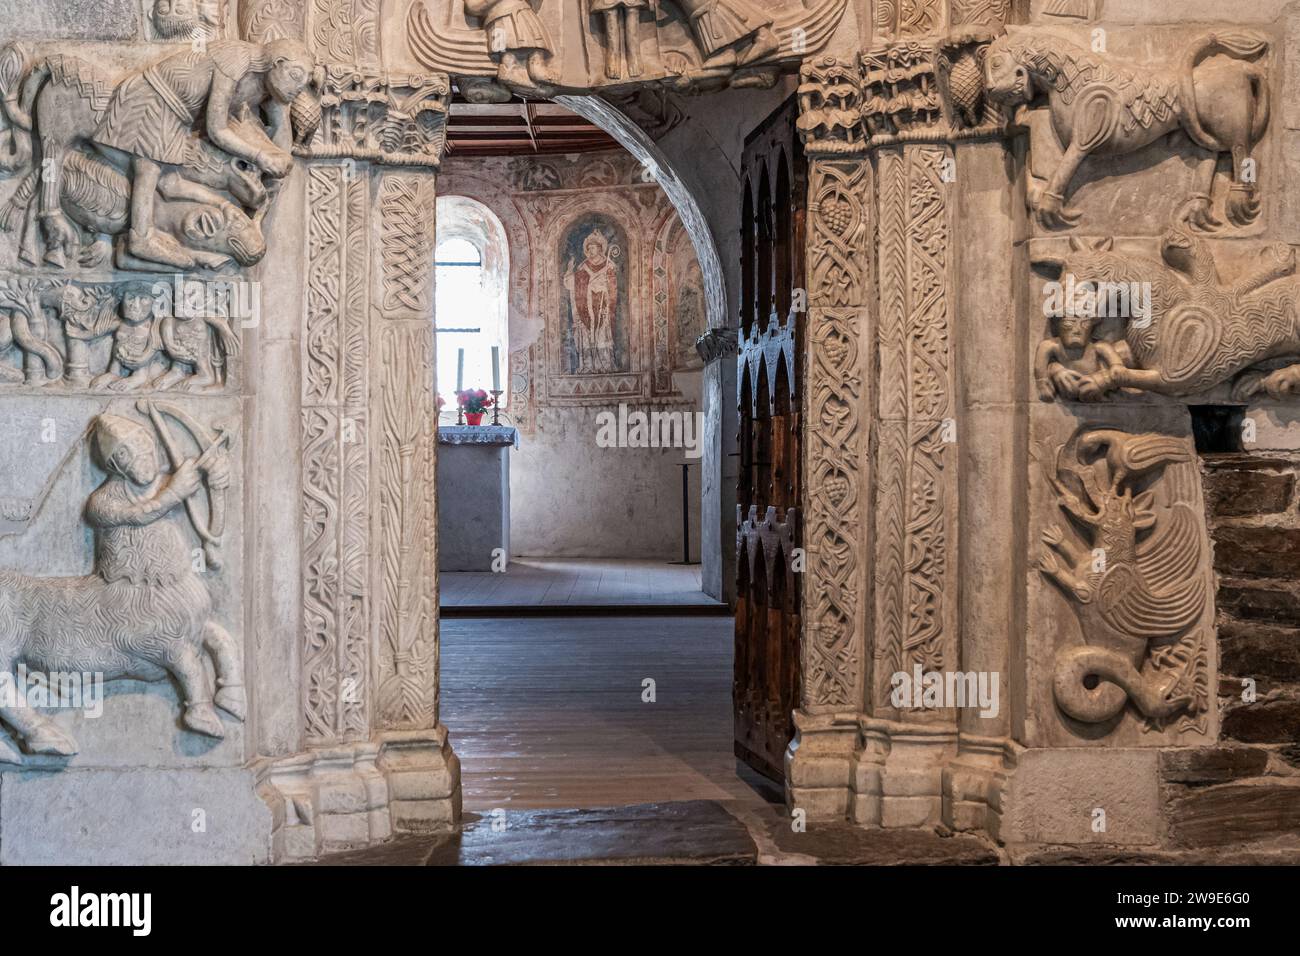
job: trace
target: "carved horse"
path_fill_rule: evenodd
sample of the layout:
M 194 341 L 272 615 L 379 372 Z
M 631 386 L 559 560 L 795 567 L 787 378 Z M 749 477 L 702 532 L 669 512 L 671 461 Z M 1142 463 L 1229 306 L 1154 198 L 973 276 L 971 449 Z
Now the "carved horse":
M 45 260 L 61 267 L 80 245 L 80 237 L 69 219 L 94 232 L 123 232 L 116 207 L 129 205 L 130 185 L 123 158 L 93 145 L 91 139 L 112 93 L 113 81 L 96 66 L 69 54 L 41 57 L 28 72 L 22 49 L 12 44 L 0 51 L 0 106 L 12 140 L 9 154 L 0 158 L 0 172 L 28 172 L 13 201 L 26 205 L 29 223 L 35 205 L 46 242 Z M 197 135 L 191 139 L 185 164 L 166 168 L 157 188 L 162 202 L 185 202 L 219 209 L 230 204 L 227 193 L 244 208 L 258 210 L 250 221 L 258 225 L 267 208 L 268 193 L 258 169 L 246 160 L 230 156 Z M 188 269 L 200 264 L 216 269 L 227 259 L 202 246 L 189 251 L 171 249 L 168 261 L 153 263 Z M 275 148 L 259 124 L 245 117 L 238 124 L 242 136 L 264 140 L 268 149 Z M 41 145 L 41 168 L 31 168 L 36 137 Z M 115 229 L 97 228 L 96 218 L 111 216 Z M 32 236 L 24 240 L 25 258 L 34 261 Z
M 1055 475 L 1048 476 L 1062 510 L 1083 528 L 1088 543 L 1082 548 L 1057 525 L 1045 530 L 1037 569 L 1061 587 L 1074 603 L 1086 644 L 1058 650 L 1054 671 L 1054 695 L 1062 710 L 1077 720 L 1096 724 L 1116 716 L 1130 699 L 1147 718 L 1160 721 L 1192 707 L 1196 696 L 1179 668 L 1155 673 L 1146 662 L 1152 646 L 1170 646 L 1197 624 L 1204 611 L 1209 590 L 1201 566 L 1199 518 L 1190 505 L 1179 500 L 1157 510 L 1153 489 L 1136 492 L 1133 483 L 1171 465 L 1193 461 L 1186 440 L 1157 434 L 1130 435 L 1113 429 L 1092 429 L 1075 436 L 1059 451 Z M 1104 453 L 1106 478 L 1099 478 L 1096 458 Z
M 990 46 L 984 66 L 988 97 L 1008 105 L 1029 105 L 1045 97 L 1064 156 L 1045 186 L 1033 184 L 1028 199 L 1035 218 L 1045 229 L 1075 224 L 1080 214 L 1065 205 L 1065 194 L 1082 161 L 1089 155 L 1116 156 L 1130 153 L 1180 129 L 1209 154 L 1197 164 L 1195 192 L 1179 213 L 1195 227 L 1210 230 L 1222 226 L 1211 213 L 1211 191 L 1219 153 L 1230 153 L 1234 172 L 1226 206 L 1227 218 L 1236 226 L 1249 224 L 1258 214 L 1253 165 L 1248 166 L 1249 152 L 1268 126 L 1269 102 L 1266 71 L 1256 62 L 1268 49 L 1268 39 L 1252 31 L 1210 33 L 1188 46 L 1175 69 L 1149 69 L 1105 58 L 1057 36 L 1020 34 L 1001 36 Z
M 1292 277 L 1297 266 L 1293 249 L 1281 243 L 1265 249 L 1258 265 L 1232 284 L 1222 282 L 1206 241 L 1177 226 L 1163 236 L 1161 250 L 1163 261 L 1113 251 L 1111 239 L 1084 241 L 1071 237 L 1069 253 L 1062 257 L 1047 255 L 1035 257 L 1034 264 L 1058 270 L 1063 280 L 1072 274 L 1076 286 L 1147 282 L 1151 291 L 1150 319 L 1142 324 L 1124 316 L 1124 336 L 1136 368 L 1113 365 L 1084 376 L 1081 391 L 1098 398 L 1119 388 L 1131 388 L 1177 397 L 1199 393 L 1236 377 L 1262 362 L 1300 356 L 1300 333 L 1295 316 L 1300 305 L 1300 284 Z M 1241 388 L 1265 390 L 1275 397 L 1290 393 L 1300 382 L 1300 366 L 1291 365 L 1258 379 L 1253 373 L 1238 380 L 1239 396 Z

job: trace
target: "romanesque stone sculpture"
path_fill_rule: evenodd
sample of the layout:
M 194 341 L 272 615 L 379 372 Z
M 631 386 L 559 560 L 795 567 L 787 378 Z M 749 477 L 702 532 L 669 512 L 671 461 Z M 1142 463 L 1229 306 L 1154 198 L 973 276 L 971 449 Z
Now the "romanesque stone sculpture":
M 732 66 L 741 67 L 761 61 L 780 50 L 780 42 L 773 28 L 774 18 L 760 10 L 758 5 L 745 0 L 678 0 L 679 5 L 691 24 L 697 43 L 704 58 L 703 69 L 707 70 Z
M 805 61 L 800 72 L 800 82 L 797 92 L 800 99 L 800 112 L 797 125 L 806 146 L 815 152 L 848 152 L 861 148 L 863 137 L 862 117 L 863 95 L 860 75 L 856 64 L 844 62 L 833 56 L 824 56 Z
M 498 63 L 498 81 L 508 86 L 546 90 L 554 79 L 548 62 L 555 49 L 548 31 L 527 0 L 465 0 L 465 13 L 480 18 L 487 38 L 487 48 Z
M 224 4 L 219 0 L 153 0 L 150 16 L 155 28 L 160 36 L 166 39 L 187 39 L 214 38 L 220 29 Z
M 780 64 L 794 65 L 825 46 L 848 6 L 844 0 L 760 4 L 749 0 L 548 0 L 540 5 L 523 0 L 415 0 L 407 13 L 408 41 L 413 56 L 428 68 L 455 74 L 461 91 L 472 102 L 505 101 L 513 90 L 532 95 L 549 95 L 555 91 L 581 93 L 600 87 L 626 87 L 630 81 L 657 82 L 676 90 L 716 88 L 722 86 L 771 87 Z M 643 56 L 640 50 L 643 12 L 653 12 L 657 56 Z M 562 38 L 577 35 L 588 45 L 588 57 L 564 56 Z
M 120 391 L 152 390 L 215 391 L 226 385 L 241 342 L 231 323 L 238 307 L 229 302 L 173 303 L 173 286 L 150 281 L 83 283 L 18 276 L 0 276 L 0 359 L 18 358 L 17 367 L 0 360 L 0 383 L 50 388 L 62 384 L 67 390 Z M 96 344 L 108 340 L 107 350 Z
M 169 369 L 152 383 L 154 388 L 165 389 L 175 387 L 183 391 L 210 391 L 222 385 L 226 357 L 235 355 L 239 348 L 239 338 L 231 328 L 228 318 L 203 311 L 195 312 L 180 308 L 175 308 L 159 319 L 159 333 L 162 347 L 170 363 Z
M 150 384 L 154 362 L 160 351 L 157 312 L 155 308 L 155 298 L 149 286 L 143 283 L 129 285 L 123 289 L 120 302 L 120 315 L 112 330 L 113 339 L 108 368 L 91 382 L 92 388 L 119 391 L 131 391 L 146 387 Z
M 1096 724 L 1116 717 L 1130 700 L 1149 721 L 1161 722 L 1183 713 L 1195 715 L 1207 707 L 1205 663 L 1195 630 L 1205 611 L 1210 590 L 1202 560 L 1201 506 L 1194 454 L 1187 439 L 1157 434 L 1130 434 L 1110 428 L 1084 429 L 1058 450 L 1055 473 L 1047 476 L 1073 532 L 1054 524 L 1045 530 L 1037 568 L 1063 590 L 1078 616 L 1085 644 L 1062 648 L 1056 655 L 1053 682 L 1055 700 L 1064 712 L 1076 720 Z
M 1073 240 L 1067 256 L 1039 256 L 1035 263 L 1056 268 L 1068 285 L 1097 288 L 1104 297 L 1109 289 L 1150 288 L 1150 314 L 1140 322 L 1124 316 L 1124 335 L 1128 351 L 1124 364 L 1110 363 L 1078 378 L 1076 388 L 1097 398 L 1124 387 L 1174 396 L 1194 395 L 1251 370 L 1237 382 L 1238 398 L 1264 391 L 1276 399 L 1293 392 L 1300 381 L 1300 366 L 1294 364 L 1264 373 L 1252 370 L 1257 365 L 1300 356 L 1300 335 L 1294 319 L 1299 285 L 1294 277 L 1296 263 L 1293 249 L 1280 243 L 1266 248 L 1258 266 L 1234 282 L 1221 281 L 1208 243 L 1183 226 L 1175 226 L 1162 238 L 1162 261 L 1115 252 L 1109 239 L 1087 243 Z
M 641 12 L 651 7 L 650 0 L 590 0 L 590 14 L 602 16 L 604 27 L 605 62 L 606 77 L 612 80 L 639 77 L 642 73 L 639 37 L 639 27 Z
M 1102 398 L 1103 394 L 1091 376 L 1105 369 L 1124 367 L 1129 363 L 1128 346 L 1123 342 L 1095 341 L 1093 337 L 1098 320 L 1092 315 L 1066 314 L 1056 318 L 1057 335 L 1041 342 L 1036 351 L 1034 366 L 1035 383 L 1040 400 L 1050 401 L 1057 397 L 1073 400 L 1094 401 Z
M 242 721 L 245 705 L 237 643 L 212 617 L 212 600 L 181 531 L 168 517 L 182 505 L 205 535 L 219 540 L 217 502 L 230 479 L 224 435 L 194 426 L 207 441 L 196 458 L 182 458 L 162 419 L 162 408 L 149 406 L 150 416 L 167 446 L 174 470 L 162 473 L 156 438 L 137 420 L 106 413 L 95 419 L 90 435 L 93 454 L 107 476 L 86 502 L 85 517 L 95 533 L 95 572 L 85 577 L 42 578 L 0 570 L 0 668 L 11 671 L 21 663 L 33 671 L 77 670 L 102 673 L 106 679 L 129 678 L 154 681 L 172 675 L 182 691 L 185 727 L 214 738 L 225 736 L 216 707 Z M 24 706 L 0 707 L 0 716 L 32 753 L 71 755 L 77 744 L 49 718 Z M 194 497 L 206 484 L 213 501 L 210 521 L 199 523 Z M 215 697 L 209 687 L 204 658 L 210 656 L 216 675 Z M 190 422 L 179 409 L 168 410 L 179 421 Z
M 0 55 L 0 92 L 13 146 L 3 168 L 28 173 L 16 196 L 24 208 L 36 201 L 47 261 L 62 267 L 70 254 L 83 261 L 87 255 L 78 226 L 92 234 L 125 235 L 117 265 L 126 268 L 218 268 L 232 258 L 241 265 L 257 261 L 262 253 L 260 216 L 252 220 L 230 200 L 254 210 L 268 197 L 261 177 L 282 178 L 292 161 L 289 153 L 272 139 L 290 134 L 288 108 L 311 79 L 311 59 L 296 41 L 278 41 L 263 46 L 236 41 L 220 41 L 175 54 L 113 85 L 99 69 L 75 57 L 56 54 L 39 59 L 28 70 L 22 49 L 10 45 Z M 37 140 L 44 161 L 40 172 L 29 167 Z M 272 132 L 261 125 L 263 115 Z
M 1226 205 L 1226 218 L 1235 226 L 1247 225 L 1257 217 L 1256 174 L 1249 153 L 1268 125 L 1269 105 L 1266 69 L 1257 62 L 1269 50 L 1268 40 L 1256 32 L 1235 30 L 1204 35 L 1184 49 L 1176 68 L 1146 68 L 1094 53 L 1062 38 L 1038 33 L 1001 36 L 990 48 L 984 64 L 988 96 L 1011 107 L 1046 99 L 1054 129 L 1065 154 L 1046 184 L 1033 183 L 1028 199 L 1035 218 L 1046 229 L 1077 223 L 1080 214 L 1066 206 L 1065 194 L 1082 161 L 1089 155 L 1114 156 L 1130 153 L 1180 129 L 1208 153 L 1197 166 L 1195 191 L 1179 214 L 1194 226 L 1212 231 L 1222 226 L 1211 209 L 1212 186 L 1219 154 L 1230 153 L 1233 172 Z
M 0 365 L 0 381 L 20 382 L 31 386 L 40 386 L 59 379 L 64 371 L 63 357 L 46 339 L 47 320 L 39 282 L 34 279 L 18 279 L 0 282 L 0 355 L 16 347 L 21 354 L 20 368 L 16 370 Z

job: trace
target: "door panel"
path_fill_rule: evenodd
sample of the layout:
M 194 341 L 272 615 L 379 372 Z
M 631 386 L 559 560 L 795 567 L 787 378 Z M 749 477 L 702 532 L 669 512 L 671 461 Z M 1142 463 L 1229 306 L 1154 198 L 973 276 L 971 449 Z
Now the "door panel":
M 783 780 L 784 752 L 793 734 L 792 712 L 798 704 L 799 664 L 800 575 L 793 568 L 800 545 L 800 401 L 805 320 L 804 306 L 804 232 L 806 217 L 807 167 L 795 126 L 798 105 L 792 97 L 747 137 L 742 169 L 742 288 L 738 361 L 739 449 L 740 463 L 737 492 L 737 598 L 733 691 L 735 755 L 771 779 Z

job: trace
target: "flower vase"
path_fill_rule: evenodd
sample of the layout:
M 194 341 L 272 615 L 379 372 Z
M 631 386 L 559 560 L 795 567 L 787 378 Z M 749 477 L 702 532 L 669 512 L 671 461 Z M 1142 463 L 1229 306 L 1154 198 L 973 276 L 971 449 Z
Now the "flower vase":
M 480 426 L 482 423 L 484 412 L 470 412 L 466 411 L 464 415 L 467 424 L 471 426 Z

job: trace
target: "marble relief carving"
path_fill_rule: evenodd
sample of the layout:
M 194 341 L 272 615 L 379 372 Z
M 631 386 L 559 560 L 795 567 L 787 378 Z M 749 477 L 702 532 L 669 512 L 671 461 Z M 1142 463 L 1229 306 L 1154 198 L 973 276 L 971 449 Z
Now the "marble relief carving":
M 0 390 L 6 385 L 44 388 L 55 391 L 104 391 L 171 390 L 197 392 L 220 392 L 231 382 L 241 346 L 238 325 L 255 318 L 257 305 L 247 288 L 226 281 L 197 287 L 163 278 L 86 282 L 15 275 L 0 276 Z M 202 294 L 196 298 L 188 295 L 192 288 Z
M 301 99 L 294 105 L 295 154 L 304 158 L 369 160 L 384 165 L 435 168 L 439 165 L 445 144 L 445 129 L 451 82 L 446 75 L 392 74 L 361 67 L 328 65 L 318 70 L 319 99 Z
M 948 188 L 940 174 L 948 153 L 943 147 L 914 146 L 882 152 L 879 167 L 881 197 L 879 228 L 880 364 L 879 413 L 882 420 L 877 458 L 876 529 L 877 620 L 875 650 L 876 707 L 888 707 L 891 674 L 920 665 L 925 672 L 952 666 L 956 653 L 951 582 L 955 548 L 949 490 L 954 479 L 952 352 Z
M 409 48 L 416 60 L 428 68 L 457 75 L 470 101 L 504 101 L 512 90 L 537 97 L 609 88 L 613 93 L 636 84 L 657 84 L 679 91 L 727 87 L 771 87 L 780 69 L 789 68 L 826 44 L 846 11 L 846 0 L 817 0 L 811 3 L 758 3 L 751 0 L 561 0 L 413 0 L 406 16 Z M 567 38 L 581 36 L 580 48 Z
M 225 493 L 231 479 L 227 431 L 201 423 L 180 408 L 153 402 L 140 402 L 141 419 L 114 413 L 97 415 L 88 429 L 88 445 L 105 478 L 87 500 L 84 516 L 95 537 L 94 572 L 83 577 L 39 577 L 13 571 L 0 571 L 0 669 L 11 672 L 20 665 L 36 672 L 99 672 L 108 680 L 122 678 L 155 681 L 171 676 L 180 687 L 186 728 L 217 739 L 225 736 L 217 708 L 242 721 L 245 703 L 238 644 L 213 617 L 212 599 L 202 575 L 220 570 L 220 546 L 225 524 Z M 65 756 L 78 752 L 76 742 L 44 715 L 24 704 L 0 707 L 0 715 L 29 753 Z M 201 547 L 195 550 L 172 516 L 184 515 Z M 216 671 L 215 695 L 205 668 L 209 660 Z M 191 439 L 181 442 L 172 428 L 178 425 Z
M 1266 68 L 1262 62 L 1270 47 L 1267 38 L 1250 30 L 1227 30 L 1206 34 L 1183 49 L 1175 68 L 1149 68 L 1090 51 L 1064 38 L 1036 33 L 1002 36 L 992 44 L 985 59 L 985 79 L 989 97 L 1012 107 L 1045 101 L 1064 156 L 1046 183 L 1034 183 L 1027 198 L 1035 218 L 1045 229 L 1074 225 L 1080 216 L 1066 204 L 1066 194 L 1079 167 L 1089 155 L 1118 156 L 1153 144 L 1172 132 L 1182 130 L 1205 154 L 1197 166 L 1195 189 L 1179 214 L 1195 227 L 1213 232 L 1226 228 L 1212 209 L 1213 182 L 1220 153 L 1231 157 L 1231 179 L 1223 214 L 1231 226 L 1242 227 L 1257 219 L 1259 208 L 1251 149 L 1264 134 L 1270 111 Z
M 266 249 L 261 224 L 276 183 L 289 171 L 290 104 L 309 98 L 312 60 L 302 45 L 286 39 L 265 45 L 226 40 L 192 47 L 118 79 L 96 65 L 66 53 L 30 58 L 23 48 L 12 44 L 0 51 L 0 86 L 8 144 L 0 171 L 21 178 L 0 223 L 20 233 L 23 260 L 63 268 L 70 262 L 91 267 L 107 261 L 113 239 L 117 239 L 114 264 L 121 269 L 215 269 L 256 264 Z
M 304 623 L 304 721 L 307 738 L 317 743 L 364 738 L 369 732 L 368 696 L 370 659 L 371 597 L 368 584 L 370 419 L 367 406 L 369 346 L 368 315 L 367 182 L 349 175 L 341 165 L 319 165 L 310 170 L 308 183 L 307 290 L 303 341 L 302 430 L 303 441 L 302 540 Z
M 1179 717 L 1193 726 L 1209 707 L 1208 660 L 1200 625 L 1209 606 L 1209 576 L 1205 562 L 1202 504 L 1195 453 L 1188 439 L 1149 433 L 1130 434 L 1117 429 L 1084 427 L 1057 451 L 1054 474 L 1047 475 L 1065 523 L 1051 523 L 1044 529 L 1036 567 L 1061 589 L 1078 616 L 1085 644 L 1062 647 L 1056 654 L 1052 679 L 1055 701 L 1068 716 L 1085 723 L 1101 723 L 1116 717 L 1130 702 L 1154 730 Z
M 215 39 L 219 37 L 223 28 L 225 4 L 222 0 L 152 0 L 149 12 L 151 22 L 158 37 L 167 40 L 182 40 Z
M 1052 339 L 1040 346 L 1040 397 L 1099 401 L 1130 389 L 1180 397 L 1197 394 L 1230 381 L 1239 400 L 1262 394 L 1278 399 L 1293 395 L 1300 380 L 1300 341 L 1294 321 L 1298 288 L 1294 250 L 1284 243 L 1267 246 L 1233 279 L 1222 278 L 1210 242 L 1180 223 L 1159 239 L 1160 260 L 1114 249 L 1112 240 L 1073 240 L 1064 255 L 1039 254 L 1035 263 L 1060 277 L 1064 288 L 1082 291 L 1064 306 L 1074 311 L 1057 322 L 1075 325 L 1069 350 Z M 1104 318 L 1114 339 L 1095 334 Z

